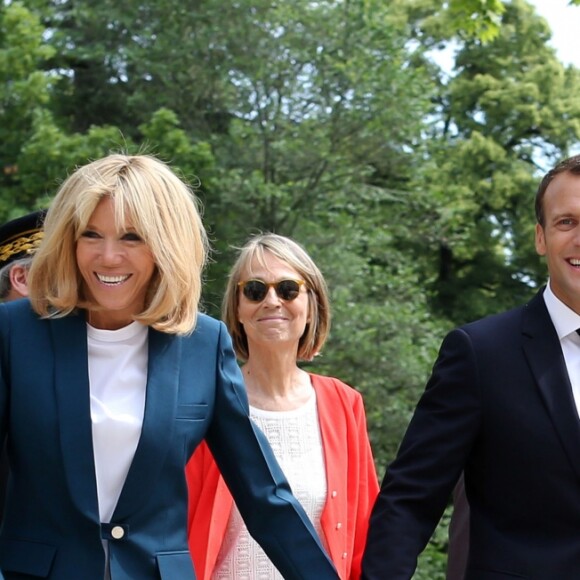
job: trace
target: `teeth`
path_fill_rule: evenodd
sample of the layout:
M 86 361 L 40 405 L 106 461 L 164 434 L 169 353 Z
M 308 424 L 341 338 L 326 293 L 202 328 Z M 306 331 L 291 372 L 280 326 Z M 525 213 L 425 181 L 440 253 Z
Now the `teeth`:
M 97 276 L 100 282 L 107 284 L 120 284 L 129 278 L 129 275 L 110 276 L 106 276 L 101 274 L 97 274 Z
M 570 259 L 569 262 L 574 266 L 580 266 L 580 259 Z

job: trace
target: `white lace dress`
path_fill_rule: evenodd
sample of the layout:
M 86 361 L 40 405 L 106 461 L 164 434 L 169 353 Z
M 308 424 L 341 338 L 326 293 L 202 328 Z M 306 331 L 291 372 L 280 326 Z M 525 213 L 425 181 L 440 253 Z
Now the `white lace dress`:
M 322 540 L 320 518 L 325 503 L 327 491 L 324 457 L 316 404 L 316 397 L 314 391 L 312 397 L 300 408 L 289 411 L 267 411 L 250 407 L 250 415 L 267 437 L 275 455 L 289 482 L 295 496 L 299 501 L 309 517 Z M 282 576 L 270 561 L 262 549 L 251 537 L 234 503 L 228 523 L 227 531 L 211 579 L 218 580 L 283 580 Z

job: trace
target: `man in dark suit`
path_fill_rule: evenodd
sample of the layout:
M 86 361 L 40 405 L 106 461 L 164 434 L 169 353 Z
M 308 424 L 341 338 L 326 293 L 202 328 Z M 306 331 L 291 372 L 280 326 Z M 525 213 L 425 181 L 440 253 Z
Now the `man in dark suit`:
M 463 471 L 470 510 L 469 554 L 465 576 L 467 580 L 492 580 L 523 578 L 538 580 L 576 580 L 580 574 L 580 337 L 576 331 L 580 326 L 580 154 L 561 162 L 542 179 L 536 197 L 536 251 L 546 259 L 550 280 L 527 305 L 455 329 L 445 337 L 431 375 L 395 459 L 388 468 L 372 514 L 362 573 L 366 580 L 409 580 L 415 571 L 417 558 L 427 543 L 444 510 L 452 490 Z

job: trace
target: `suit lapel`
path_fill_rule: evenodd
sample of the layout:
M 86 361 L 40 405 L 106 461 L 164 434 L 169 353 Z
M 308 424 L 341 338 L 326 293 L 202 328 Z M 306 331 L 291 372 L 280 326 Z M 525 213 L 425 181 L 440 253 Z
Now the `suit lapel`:
M 523 343 L 526 356 L 537 381 L 540 393 L 556 431 L 575 471 L 580 479 L 580 423 L 559 339 L 556 332 L 540 292 L 527 306 L 523 318 Z
M 86 329 L 85 317 L 81 315 L 70 315 L 63 318 L 50 320 L 50 328 L 55 356 L 55 386 L 58 409 L 58 419 L 63 460 L 67 481 L 73 501 L 81 511 L 96 521 L 99 521 L 96 481 L 92 440 L 92 428 L 90 410 L 90 393 L 89 386 Z
M 152 494 L 173 439 L 174 420 L 178 393 L 182 338 L 149 329 L 148 376 L 144 417 L 141 436 L 130 468 L 113 516 L 113 520 L 122 520 L 138 509 Z

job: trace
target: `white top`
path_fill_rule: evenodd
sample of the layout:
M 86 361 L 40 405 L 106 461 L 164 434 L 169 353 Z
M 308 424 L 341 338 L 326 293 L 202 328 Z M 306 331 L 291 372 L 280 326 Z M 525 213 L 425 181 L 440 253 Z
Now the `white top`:
M 293 493 L 307 513 L 322 541 L 324 541 L 320 520 L 327 496 L 327 487 L 324 456 L 317 411 L 315 390 L 310 399 L 300 408 L 289 411 L 267 411 L 250 407 L 250 416 L 265 434 L 279 463 L 291 486 Z M 257 543 L 250 535 L 234 503 L 228 523 L 226 534 L 218 555 L 215 569 L 212 575 L 212 579 L 243 580 L 283 580 L 282 576 L 277 570 Z
M 568 307 L 556 297 L 548 283 L 543 295 L 546 306 L 560 340 L 562 350 L 571 385 L 577 412 L 580 417 L 580 336 L 576 333 L 576 329 L 580 328 L 580 315 Z
M 134 322 L 118 330 L 102 330 L 87 325 L 88 347 L 88 360 L 93 443 L 100 518 L 102 522 L 110 522 L 138 444 L 143 423 L 146 389 L 148 354 L 148 328 L 138 322 Z

